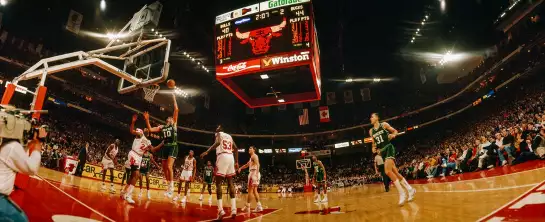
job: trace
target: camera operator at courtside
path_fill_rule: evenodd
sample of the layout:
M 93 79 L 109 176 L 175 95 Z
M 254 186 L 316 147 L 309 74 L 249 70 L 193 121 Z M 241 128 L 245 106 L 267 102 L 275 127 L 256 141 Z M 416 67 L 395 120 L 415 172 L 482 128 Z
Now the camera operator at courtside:
M 0 147 L 0 221 L 28 221 L 27 217 L 25 214 L 9 197 L 14 188 L 16 173 L 19 173 L 31 175 L 36 175 L 40 166 L 42 146 L 47 136 L 46 126 L 35 127 L 31 127 L 26 136 L 22 136 L 18 139 L 12 137 L 6 138 L 2 136 L 2 144 Z M 15 119 L 8 117 L 6 118 L 5 112 L 0 111 L 0 121 L 4 121 L 0 127 L 4 129 L 9 128 L 10 124 Z M 26 146 L 30 154 L 30 157 L 23 146 L 19 141 L 23 141 L 28 140 L 27 146 Z M 17 121 L 26 121 L 19 118 Z M 0 133 L 3 135 L 6 133 Z

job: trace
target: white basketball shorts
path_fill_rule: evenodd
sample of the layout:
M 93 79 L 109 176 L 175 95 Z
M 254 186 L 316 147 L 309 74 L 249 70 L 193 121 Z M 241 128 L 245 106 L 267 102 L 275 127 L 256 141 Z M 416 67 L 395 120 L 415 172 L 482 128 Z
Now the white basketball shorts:
M 183 170 L 181 174 L 180 180 L 181 179 L 183 181 L 191 181 L 192 175 L 193 177 L 192 171 L 189 171 Z
M 216 167 L 215 175 L 221 177 L 231 177 L 235 175 L 234 158 L 233 154 L 227 153 L 222 153 L 217 156 Z
M 136 152 L 132 151 L 131 150 L 128 154 L 129 166 L 130 164 L 131 168 L 134 166 L 137 168 L 135 169 L 140 169 L 141 164 L 142 160 L 142 156 L 138 155 Z
M 114 169 L 115 167 L 113 160 L 109 159 L 103 157 L 101 162 L 103 167 L 103 169 Z
M 253 186 L 258 186 L 260 182 L 260 178 L 261 178 L 260 172 L 255 172 L 256 170 L 252 171 L 250 171 L 250 174 L 248 176 L 248 187 Z

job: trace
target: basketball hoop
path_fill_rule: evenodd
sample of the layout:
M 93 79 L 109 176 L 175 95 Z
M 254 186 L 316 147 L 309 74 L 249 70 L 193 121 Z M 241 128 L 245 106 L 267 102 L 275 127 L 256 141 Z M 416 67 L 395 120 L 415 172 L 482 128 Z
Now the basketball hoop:
M 154 97 L 159 90 L 160 88 L 160 86 L 156 84 L 153 84 L 142 88 L 144 93 L 144 99 L 150 103 L 154 101 Z

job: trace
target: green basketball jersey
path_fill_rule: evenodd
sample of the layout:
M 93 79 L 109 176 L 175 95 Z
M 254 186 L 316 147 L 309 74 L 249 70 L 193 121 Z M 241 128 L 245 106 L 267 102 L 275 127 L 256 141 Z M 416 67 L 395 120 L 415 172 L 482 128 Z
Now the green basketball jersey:
M 161 128 L 162 137 L 165 142 L 165 144 L 169 144 L 176 143 L 177 141 L 177 130 L 175 126 L 171 125 L 163 125 L 162 130 Z
M 313 163 L 314 170 L 316 173 L 317 177 L 321 177 L 323 178 L 324 173 L 322 167 L 316 162 Z
M 210 166 L 205 166 L 204 170 L 204 174 L 203 177 L 205 181 L 210 181 L 211 183 L 212 179 L 214 170 L 214 167 Z
M 145 153 L 142 157 L 141 168 L 144 169 L 150 169 L 151 159 L 151 155 L 149 153 Z
M 378 128 L 378 129 L 373 128 L 371 129 L 372 137 L 376 145 L 376 147 L 380 149 L 391 143 L 390 142 L 388 136 L 389 132 L 385 129 L 383 127 L 381 123 L 380 125 Z

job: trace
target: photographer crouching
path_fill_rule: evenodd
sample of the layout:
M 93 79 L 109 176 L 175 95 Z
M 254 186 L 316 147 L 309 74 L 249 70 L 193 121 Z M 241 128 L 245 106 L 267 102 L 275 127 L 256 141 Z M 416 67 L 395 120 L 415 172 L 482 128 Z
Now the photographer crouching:
M 47 136 L 47 126 L 34 127 L 27 120 L 23 117 L 6 112 L 3 109 L 0 113 L 0 138 L 2 141 L 0 148 L 0 221 L 28 221 L 27 216 L 8 196 L 13 192 L 16 175 L 18 173 L 32 175 L 37 174 L 41 161 L 41 150 Z M 28 140 L 27 146 L 29 156 L 20 141 Z

